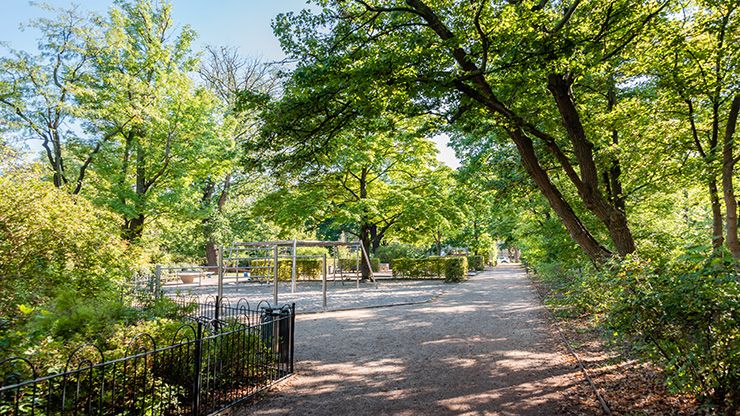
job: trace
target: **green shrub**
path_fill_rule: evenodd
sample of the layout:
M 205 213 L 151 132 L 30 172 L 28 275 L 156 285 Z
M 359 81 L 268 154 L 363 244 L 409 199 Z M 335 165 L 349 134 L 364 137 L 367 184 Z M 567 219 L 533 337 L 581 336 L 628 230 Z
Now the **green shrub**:
M 394 260 L 393 277 L 400 278 L 408 277 L 412 278 L 429 277 L 440 278 L 443 273 L 443 257 L 438 257 L 434 256 L 419 259 L 401 258 Z
M 340 268 L 346 271 L 353 271 L 357 269 L 358 262 L 358 258 L 339 258 L 337 264 Z M 370 258 L 371 271 L 378 272 L 380 268 L 380 259 L 376 258 Z M 331 260 L 328 260 L 330 264 L 333 264 Z
M 468 261 L 466 257 L 460 256 L 454 256 L 445 258 L 445 282 L 451 283 L 463 281 L 467 279 L 468 265 Z
M 296 258 L 296 276 L 298 279 L 319 280 L 322 278 L 323 267 L 323 259 L 317 258 Z M 288 258 L 280 258 L 278 261 L 278 281 L 292 281 L 292 259 Z M 274 260 L 269 259 L 250 260 L 250 267 L 273 267 Z M 273 271 L 269 269 L 262 269 L 258 272 L 252 274 L 258 274 L 272 278 Z
M 103 293 L 116 293 L 119 284 L 129 279 L 138 261 L 136 251 L 120 238 L 120 219 L 108 212 L 95 207 L 82 197 L 73 195 L 42 180 L 39 173 L 31 171 L 12 171 L 0 174 L 0 277 L 0 318 L 12 321 L 24 317 L 17 313 L 20 306 L 31 308 L 44 303 L 56 296 L 60 291 L 71 290 L 80 298 L 96 297 Z
M 413 259 L 403 258 L 394 260 L 393 276 L 397 278 L 419 278 L 426 277 L 439 278 L 444 277 L 446 281 L 454 282 L 466 280 L 468 267 L 467 258 L 462 256 L 452 256 L 442 257 L 432 256 L 427 258 L 417 259 Z
M 616 301 L 608 308 L 607 324 L 614 334 L 629 340 L 639 353 L 662 366 L 667 377 L 668 386 L 674 391 L 690 392 L 704 399 L 707 404 L 725 412 L 740 405 L 740 302 L 740 275 L 732 258 L 728 256 L 705 259 L 701 257 L 679 259 L 662 267 L 628 258 L 611 275 L 611 285 L 614 289 Z
M 480 271 L 484 270 L 485 264 L 485 257 L 481 255 L 472 255 L 474 256 L 469 256 L 467 257 L 468 265 L 471 269 L 476 271 Z

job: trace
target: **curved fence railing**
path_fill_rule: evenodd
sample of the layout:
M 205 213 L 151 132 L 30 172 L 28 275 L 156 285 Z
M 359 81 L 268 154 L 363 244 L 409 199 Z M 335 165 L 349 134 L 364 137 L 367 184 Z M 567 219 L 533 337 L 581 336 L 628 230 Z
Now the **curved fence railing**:
M 0 361 L 0 415 L 120 415 L 203 415 L 221 411 L 247 399 L 293 373 L 295 305 L 274 307 L 264 302 L 252 309 L 248 304 L 222 305 L 215 301 L 210 312 L 207 304 L 193 304 L 201 314 L 175 331 L 170 345 L 158 346 L 154 338 L 146 333 L 138 335 L 130 341 L 122 358 L 106 360 L 104 352 L 92 345 L 82 345 L 69 356 L 63 372 L 41 376 L 28 358 L 12 357 Z

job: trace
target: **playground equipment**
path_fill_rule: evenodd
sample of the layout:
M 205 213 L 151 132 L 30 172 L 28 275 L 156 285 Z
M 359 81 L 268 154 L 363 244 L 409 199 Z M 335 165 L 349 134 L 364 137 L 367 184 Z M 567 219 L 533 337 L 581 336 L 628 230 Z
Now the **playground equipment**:
M 236 242 L 218 249 L 218 266 L 201 266 L 202 274 L 217 277 L 219 299 L 223 299 L 224 284 L 234 284 L 252 282 L 266 284 L 273 280 L 273 302 L 278 305 L 279 289 L 279 268 L 281 259 L 291 259 L 291 293 L 296 293 L 297 259 L 312 259 L 320 261 L 323 301 L 323 306 L 327 307 L 327 283 L 329 274 L 331 274 L 333 283 L 340 279 L 343 285 L 347 277 L 354 278 L 359 289 L 363 266 L 365 266 L 370 280 L 377 286 L 368 253 L 360 242 L 301 240 L 288 240 L 251 242 Z M 325 247 L 332 248 L 332 264 L 330 268 L 327 255 L 297 255 L 300 247 Z M 155 289 L 159 293 L 163 283 L 179 284 L 178 279 L 166 278 L 171 267 L 157 266 Z M 346 248 L 355 258 L 342 258 L 339 254 L 340 248 Z M 198 278 L 197 285 L 201 285 L 204 279 Z

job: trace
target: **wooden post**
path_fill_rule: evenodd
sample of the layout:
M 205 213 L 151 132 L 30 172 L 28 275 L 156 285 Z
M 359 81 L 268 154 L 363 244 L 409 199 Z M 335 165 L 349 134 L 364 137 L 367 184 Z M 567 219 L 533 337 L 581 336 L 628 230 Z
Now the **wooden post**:
M 291 282 L 291 293 L 295 293 L 296 287 L 296 275 L 297 259 L 296 255 L 297 245 L 297 241 L 294 237 L 293 243 L 292 254 L 292 259 Z
M 360 242 L 360 247 L 365 260 L 367 263 L 368 269 L 370 274 L 370 278 L 375 284 L 376 289 L 378 287 L 377 282 L 374 278 L 374 273 L 372 270 L 371 263 L 368 254 L 365 249 L 363 244 L 361 243 Z
M 274 278 L 273 295 L 274 307 L 277 307 L 278 301 L 278 276 L 279 266 L 278 262 L 279 246 L 275 244 L 274 249 Z
M 327 276 L 328 272 L 327 271 L 328 267 L 327 260 L 327 256 L 325 252 L 323 255 L 323 264 L 322 283 L 323 305 L 323 309 L 326 310 L 327 306 Z

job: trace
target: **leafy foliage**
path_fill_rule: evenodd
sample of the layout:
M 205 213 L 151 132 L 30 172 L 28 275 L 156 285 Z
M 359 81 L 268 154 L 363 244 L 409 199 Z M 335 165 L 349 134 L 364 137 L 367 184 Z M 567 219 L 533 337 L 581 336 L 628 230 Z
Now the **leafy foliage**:
M 37 305 L 57 295 L 60 291 L 73 290 L 82 298 L 115 292 L 120 285 L 128 280 L 137 264 L 136 251 L 131 249 L 119 236 L 119 230 L 110 213 L 95 207 L 83 198 L 71 195 L 47 182 L 41 181 L 39 170 L 32 169 L 7 171 L 0 178 L 0 271 L 3 296 L 0 302 L 3 320 L 17 315 L 20 304 L 32 309 Z

